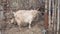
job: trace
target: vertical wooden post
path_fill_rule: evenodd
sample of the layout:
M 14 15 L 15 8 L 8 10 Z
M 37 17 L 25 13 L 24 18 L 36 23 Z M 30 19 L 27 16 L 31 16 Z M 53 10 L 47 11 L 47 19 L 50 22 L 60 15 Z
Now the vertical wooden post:
M 57 10 L 58 8 L 57 13 L 57 34 L 60 34 L 59 31 L 59 26 L 60 28 L 59 24 L 60 26 L 59 19 L 59 0 L 56 1 L 58 1 L 57 5 L 58 3 Z
M 47 31 L 48 27 L 48 0 L 45 0 L 45 14 L 44 12 L 45 20 L 45 24 L 46 34 L 48 34 L 48 29 Z
M 44 12 L 45 18 L 45 28 L 48 29 L 48 10 L 47 12 L 48 6 L 48 0 L 45 0 L 45 14 Z
M 51 22 L 52 18 L 51 19 L 52 15 L 52 13 L 51 15 L 52 9 L 51 10 L 52 6 L 52 0 L 49 0 L 49 25 L 48 30 L 49 28 L 49 34 L 52 34 L 52 20 Z

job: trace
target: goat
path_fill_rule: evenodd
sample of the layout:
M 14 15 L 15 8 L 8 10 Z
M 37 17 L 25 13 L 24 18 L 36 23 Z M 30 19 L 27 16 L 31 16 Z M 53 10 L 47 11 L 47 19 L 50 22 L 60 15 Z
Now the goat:
M 21 23 L 29 23 L 29 28 L 31 28 L 31 24 L 35 17 L 38 15 L 39 11 L 35 10 L 18 10 L 17 12 L 13 12 L 14 16 L 16 21 L 20 28 Z

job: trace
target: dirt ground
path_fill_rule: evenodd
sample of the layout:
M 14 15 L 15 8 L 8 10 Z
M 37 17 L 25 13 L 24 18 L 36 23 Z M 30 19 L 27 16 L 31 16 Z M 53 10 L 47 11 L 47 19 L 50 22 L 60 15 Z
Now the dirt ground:
M 6 28 L 6 29 L 2 31 L 2 34 L 43 34 L 42 31 L 44 28 L 41 24 L 38 23 L 38 24 L 33 25 L 32 28 L 29 29 L 26 25 L 26 27 L 22 27 L 21 30 L 17 25 L 9 24 Z M 42 21 L 41 21 L 42 23 L 44 22 Z

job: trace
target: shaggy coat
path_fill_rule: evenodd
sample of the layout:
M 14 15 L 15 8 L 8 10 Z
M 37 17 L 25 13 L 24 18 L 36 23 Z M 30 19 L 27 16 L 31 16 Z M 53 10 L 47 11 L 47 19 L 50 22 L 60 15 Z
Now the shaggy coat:
M 13 12 L 14 14 L 15 19 L 17 23 L 19 26 L 23 23 L 29 23 L 29 28 L 31 28 L 31 24 L 35 17 L 38 15 L 39 11 L 35 10 L 18 10 L 17 12 Z

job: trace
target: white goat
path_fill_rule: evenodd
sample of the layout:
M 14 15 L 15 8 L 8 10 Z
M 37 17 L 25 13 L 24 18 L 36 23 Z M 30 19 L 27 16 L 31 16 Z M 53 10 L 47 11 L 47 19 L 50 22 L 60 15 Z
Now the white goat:
M 39 12 L 40 11 L 34 10 L 18 10 L 17 12 L 13 12 L 14 14 L 15 20 L 16 20 L 18 25 L 20 26 L 22 22 L 23 23 L 29 23 L 29 28 L 31 28 L 31 24 L 33 20 L 37 15 Z

